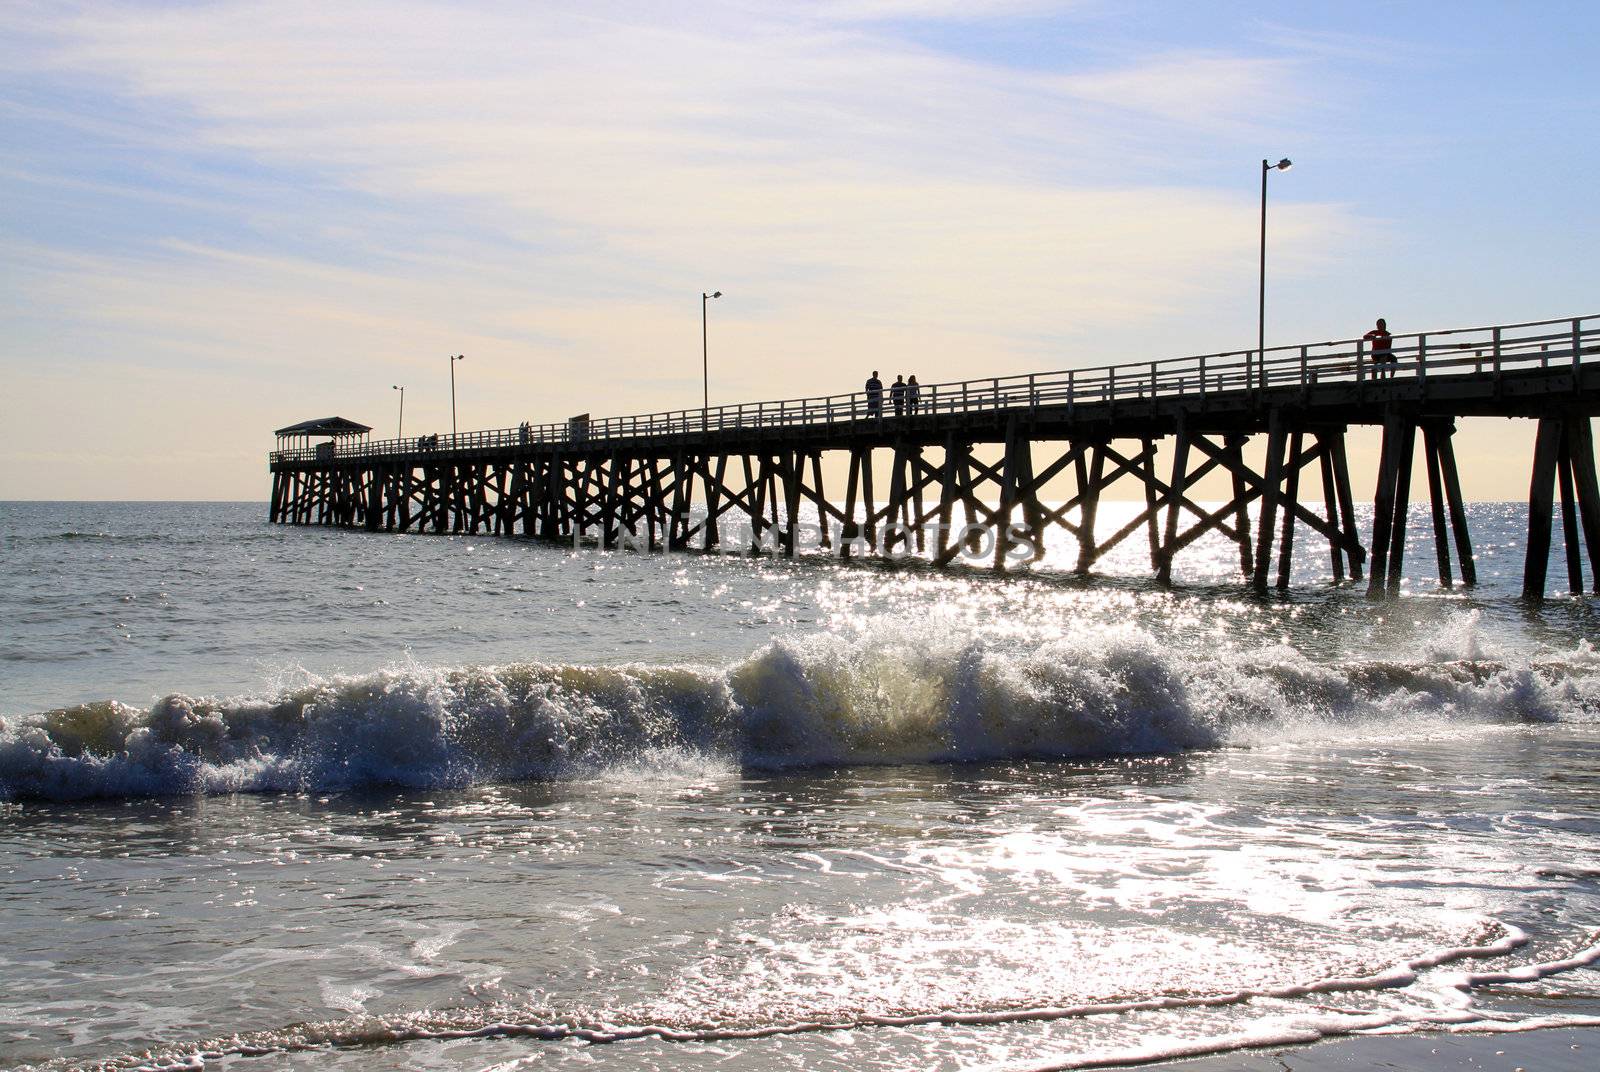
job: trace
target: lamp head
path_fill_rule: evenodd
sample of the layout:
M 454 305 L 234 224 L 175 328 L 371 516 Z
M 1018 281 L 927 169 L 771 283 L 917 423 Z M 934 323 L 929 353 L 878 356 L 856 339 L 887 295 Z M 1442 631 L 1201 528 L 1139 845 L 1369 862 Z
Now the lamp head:
M 1292 166 L 1292 161 L 1287 158 L 1281 158 L 1273 167 L 1281 171 L 1288 171 Z
M 703 293 L 702 295 L 703 299 L 709 299 L 720 298 L 723 293 L 719 290 L 709 294 Z

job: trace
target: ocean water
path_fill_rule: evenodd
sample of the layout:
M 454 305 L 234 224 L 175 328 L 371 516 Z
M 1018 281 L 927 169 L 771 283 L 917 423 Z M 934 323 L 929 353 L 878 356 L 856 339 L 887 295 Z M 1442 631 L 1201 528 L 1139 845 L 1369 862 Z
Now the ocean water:
M 0 1067 L 301 1069 L 1080 1068 L 1362 1032 L 1497 1031 L 1600 1023 L 1600 671 L 1593 597 L 1519 601 L 1523 506 L 1479 503 L 1470 508 L 1481 584 L 1469 593 L 1438 588 L 1428 533 L 1415 532 L 1405 595 L 1383 602 L 1329 583 L 1327 554 L 1300 537 L 1292 594 L 1257 599 L 1239 583 L 1233 546 L 1204 540 L 1180 557 L 1173 587 L 1149 583 L 1143 542 L 1130 540 L 1091 580 L 1070 577 L 1071 538 L 1052 543 L 1040 569 L 1008 576 L 896 564 L 606 552 L 483 537 L 403 536 L 267 526 L 261 504 L 0 504 Z

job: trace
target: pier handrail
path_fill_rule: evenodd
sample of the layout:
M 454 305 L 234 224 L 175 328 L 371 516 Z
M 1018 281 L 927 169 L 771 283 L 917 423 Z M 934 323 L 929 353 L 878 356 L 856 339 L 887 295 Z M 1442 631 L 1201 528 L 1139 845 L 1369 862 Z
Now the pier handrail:
M 1142 400 L 1190 398 L 1204 400 L 1299 386 L 1302 390 L 1333 383 L 1385 383 L 1407 380 L 1426 386 L 1434 380 L 1490 374 L 1497 380 L 1507 371 L 1600 363 L 1600 314 L 1559 319 L 1393 335 L 1391 351 L 1376 358 L 1362 338 L 1206 354 L 1157 360 L 919 385 L 920 394 L 908 421 L 927 415 L 989 411 L 1030 411 Z M 270 452 L 272 462 L 460 452 L 534 445 L 584 445 L 765 428 L 835 426 L 897 419 L 888 385 L 874 410 L 865 391 L 688 409 L 398 439 L 314 445 Z

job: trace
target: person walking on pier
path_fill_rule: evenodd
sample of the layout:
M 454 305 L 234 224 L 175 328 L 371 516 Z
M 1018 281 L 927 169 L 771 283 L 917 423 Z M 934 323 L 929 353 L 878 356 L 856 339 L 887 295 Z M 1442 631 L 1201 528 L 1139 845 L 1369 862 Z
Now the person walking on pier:
M 873 370 L 865 385 L 865 389 L 868 417 L 880 416 L 882 411 L 882 403 L 883 385 L 877 370 Z
M 918 412 L 920 401 L 920 387 L 917 378 L 914 374 L 909 377 L 906 389 L 906 400 L 907 412 L 914 415 Z
M 890 391 L 895 416 L 899 417 L 904 415 L 906 399 L 906 386 L 903 374 L 897 376 L 895 383 L 891 386 Z
M 1392 348 L 1392 336 L 1387 328 L 1385 318 L 1379 318 L 1376 322 L 1375 328 L 1365 333 L 1362 339 L 1370 344 L 1370 352 L 1375 378 L 1391 378 L 1395 375 L 1396 363 Z

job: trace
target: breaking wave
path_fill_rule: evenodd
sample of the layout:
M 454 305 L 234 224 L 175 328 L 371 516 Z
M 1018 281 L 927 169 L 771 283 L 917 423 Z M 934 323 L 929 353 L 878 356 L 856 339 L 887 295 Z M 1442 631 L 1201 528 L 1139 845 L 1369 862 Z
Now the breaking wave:
M 53 800 L 201 793 L 328 790 L 381 786 L 442 787 L 520 780 L 590 777 L 620 767 L 693 764 L 760 769 L 836 764 L 879 764 L 1155 754 L 1335 734 L 1354 721 L 1397 730 L 1441 724 L 1589 720 L 1600 714 L 1600 657 L 1586 644 L 1563 658 L 1515 663 L 1482 658 L 1316 663 L 1287 646 L 1201 655 L 1177 652 L 1147 633 L 1129 628 L 1062 639 L 1023 651 L 907 628 L 857 637 L 826 634 L 774 641 L 731 667 L 551 665 L 533 662 L 481 668 L 400 667 L 367 675 L 319 679 L 268 697 L 216 699 L 172 694 L 144 710 L 108 701 L 0 721 L 0 797 Z

